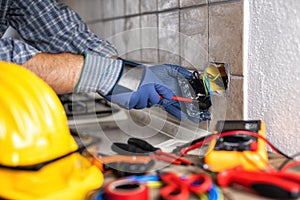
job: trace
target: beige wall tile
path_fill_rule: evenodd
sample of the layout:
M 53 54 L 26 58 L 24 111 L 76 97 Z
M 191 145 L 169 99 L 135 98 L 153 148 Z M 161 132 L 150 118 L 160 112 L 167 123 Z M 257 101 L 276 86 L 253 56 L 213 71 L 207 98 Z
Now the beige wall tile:
M 243 119 L 243 78 L 237 77 L 232 77 L 230 87 L 230 94 L 228 98 L 227 111 L 226 115 L 226 119 L 233 120 L 239 120 Z
M 209 45 L 210 61 L 223 62 L 230 64 L 230 70 L 231 74 L 242 75 L 243 73 L 242 61 L 243 59 L 242 49 L 243 23 L 243 2 L 233 2 L 229 3 L 210 5 L 209 8 Z
M 126 41 L 128 40 L 125 38 L 129 37 L 128 34 L 124 33 L 125 31 L 125 19 L 123 18 L 119 19 L 117 19 L 113 21 L 115 29 L 114 31 L 114 35 L 112 39 L 113 41 L 113 43 L 116 47 L 120 56 L 123 57 L 126 53 L 127 45 Z
M 175 8 L 179 6 L 178 4 L 178 0 L 157 0 L 158 8 L 158 10 L 163 10 L 173 8 Z
M 222 2 L 226 2 L 231 0 L 208 0 L 210 4 L 211 3 Z
M 102 6 L 102 2 L 98 0 L 88 0 L 84 1 L 80 0 L 61 0 L 61 2 L 69 6 L 80 15 L 81 18 L 85 21 L 89 21 L 98 19 L 103 17 Z
M 109 18 L 114 17 L 114 1 L 110 0 L 101 0 L 102 6 L 102 11 L 101 9 L 103 16 L 103 18 Z
M 112 42 L 112 37 L 114 33 L 114 23 L 111 21 L 104 21 L 106 22 L 102 22 L 90 24 L 88 26 L 91 30 L 94 33 L 100 37 L 100 38 L 105 39 L 111 42 Z
M 182 10 L 180 13 L 180 45 L 181 65 L 185 66 L 191 69 L 203 70 L 205 65 L 208 61 L 208 12 L 207 7 L 197 7 L 197 8 Z
M 207 2 L 207 0 L 180 0 L 180 7 L 191 6 L 195 5 L 206 4 Z
M 125 0 L 111 0 L 114 6 L 113 13 L 114 11 L 114 15 L 115 17 L 118 16 L 124 16 L 125 14 Z
M 215 94 L 213 94 L 212 103 L 213 104 L 211 108 L 210 107 L 212 120 L 210 122 L 209 127 L 209 131 L 213 131 L 218 120 L 242 120 L 243 118 L 243 79 L 241 78 L 232 78 L 231 81 L 231 85 L 229 97 L 225 97 Z
M 140 52 L 141 47 L 141 43 L 140 26 L 140 16 L 135 16 L 137 17 L 133 17 L 127 18 L 125 20 L 125 29 L 124 36 L 126 48 L 126 58 L 130 60 L 140 61 L 141 59 L 141 50 Z
M 141 42 L 142 48 L 141 50 L 142 62 L 154 63 L 158 63 L 158 33 L 157 16 L 156 14 L 153 14 L 149 15 L 145 15 L 141 16 Z
M 140 0 L 141 7 L 141 11 L 142 13 L 144 12 L 148 12 L 157 11 L 157 0 Z
M 179 12 L 177 11 L 172 11 L 174 12 L 161 13 L 160 12 L 158 16 L 159 18 L 158 30 L 159 54 L 159 62 L 163 63 L 180 64 L 179 47 Z
M 138 0 L 125 0 L 125 15 L 138 14 L 140 11 L 140 1 Z

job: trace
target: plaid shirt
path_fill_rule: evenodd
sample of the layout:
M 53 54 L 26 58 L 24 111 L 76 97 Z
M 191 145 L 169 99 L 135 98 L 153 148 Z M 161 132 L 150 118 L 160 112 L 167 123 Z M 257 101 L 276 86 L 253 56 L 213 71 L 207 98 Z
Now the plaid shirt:
M 23 40 L 18 40 L 10 38 L 2 38 L 0 41 L 0 59 L 6 61 L 22 64 L 39 52 L 56 53 L 67 52 L 77 54 L 90 53 L 104 57 L 108 57 L 117 55 L 116 49 L 107 41 L 101 39 L 94 34 L 90 32 L 86 25 L 76 13 L 63 4 L 54 0 L 0 0 L 0 36 L 1 38 L 9 26 L 10 26 L 17 30 L 22 39 Z

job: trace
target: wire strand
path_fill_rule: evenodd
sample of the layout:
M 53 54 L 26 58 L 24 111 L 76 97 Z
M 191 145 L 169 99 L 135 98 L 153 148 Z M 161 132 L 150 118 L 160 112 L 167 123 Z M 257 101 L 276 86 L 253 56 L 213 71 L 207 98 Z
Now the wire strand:
M 300 155 L 300 152 L 297 153 L 291 156 L 291 159 L 287 159 L 279 166 L 279 170 L 281 170 L 284 166 L 285 168 L 285 164 L 286 166 L 288 162 L 292 159 L 293 160 L 298 156 Z
M 300 161 L 294 161 L 290 163 L 285 165 L 280 168 L 279 167 L 279 171 L 285 171 L 289 169 L 298 165 L 300 165 Z

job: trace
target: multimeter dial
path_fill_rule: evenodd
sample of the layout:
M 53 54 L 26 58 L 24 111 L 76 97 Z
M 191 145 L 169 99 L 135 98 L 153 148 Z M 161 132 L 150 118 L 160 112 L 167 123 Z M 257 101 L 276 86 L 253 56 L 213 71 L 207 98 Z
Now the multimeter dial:
M 218 139 L 214 148 L 214 150 L 236 151 L 251 151 L 253 146 L 252 144 L 257 142 L 257 138 L 252 136 L 244 135 L 230 135 L 232 136 L 227 136 L 219 138 Z M 221 133 L 223 132 L 235 130 L 236 131 L 241 130 L 245 130 L 258 133 L 260 129 L 260 121 L 254 120 L 256 121 L 219 121 L 217 125 L 217 133 Z
M 252 143 L 257 141 L 257 139 L 253 137 L 244 135 L 238 135 L 234 136 L 228 136 L 222 137 L 218 139 L 216 144 L 214 148 L 216 150 L 235 151 L 250 151 L 251 149 L 251 145 Z

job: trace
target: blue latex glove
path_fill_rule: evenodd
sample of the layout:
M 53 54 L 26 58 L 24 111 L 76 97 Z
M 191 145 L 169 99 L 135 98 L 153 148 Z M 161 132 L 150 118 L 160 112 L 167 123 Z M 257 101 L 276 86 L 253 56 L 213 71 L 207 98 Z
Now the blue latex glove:
M 141 109 L 152 106 L 157 104 L 160 105 L 168 112 L 179 119 L 184 120 L 190 119 L 197 124 L 203 120 L 202 116 L 192 118 L 186 114 L 184 105 L 181 105 L 180 102 L 172 100 L 172 96 L 181 96 L 181 90 L 178 83 L 178 78 L 190 80 L 193 78 L 193 74 L 180 66 L 168 64 L 153 66 L 149 67 L 141 65 L 127 61 L 124 61 L 124 65 L 130 65 L 134 67 L 130 68 L 133 70 L 131 78 L 127 80 L 127 82 L 131 81 L 133 76 L 135 79 L 139 79 L 139 83 L 136 89 L 125 87 L 118 83 L 126 76 L 124 75 L 121 76 L 119 82 L 115 85 L 113 89 L 108 95 L 104 96 L 108 100 L 121 106 L 127 109 Z M 141 74 L 133 71 L 136 70 L 143 70 L 141 77 L 135 76 L 133 74 Z M 131 71 L 128 71 L 127 74 L 131 74 Z

